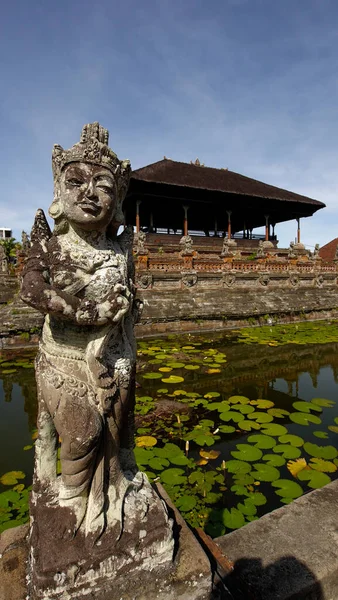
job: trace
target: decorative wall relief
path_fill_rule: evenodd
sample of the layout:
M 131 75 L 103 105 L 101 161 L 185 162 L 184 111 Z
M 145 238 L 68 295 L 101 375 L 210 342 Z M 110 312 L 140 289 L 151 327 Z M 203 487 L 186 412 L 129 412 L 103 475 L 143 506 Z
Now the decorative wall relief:
M 182 283 L 187 287 L 192 287 L 197 284 L 198 278 L 198 277 L 196 273 L 186 273 L 182 275 Z
M 236 274 L 234 273 L 228 273 L 223 276 L 223 281 L 224 285 L 228 287 L 232 287 L 235 284 L 236 280 Z
M 265 273 L 264 273 L 260 275 L 258 280 L 261 285 L 264 286 L 268 286 L 269 282 L 270 282 L 270 278 L 269 274 Z

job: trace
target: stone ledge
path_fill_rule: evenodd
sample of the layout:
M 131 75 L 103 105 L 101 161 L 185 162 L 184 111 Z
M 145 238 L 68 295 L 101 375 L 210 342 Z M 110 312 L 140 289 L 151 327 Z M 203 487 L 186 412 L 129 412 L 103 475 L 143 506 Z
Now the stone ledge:
M 286 506 L 272 512 L 236 531 L 215 540 L 222 551 L 234 564 L 234 570 L 224 581 L 231 591 L 235 600 L 248 600 L 252 598 L 259 600 L 338 600 L 338 527 L 337 523 L 338 505 L 338 479 L 323 488 L 305 495 Z

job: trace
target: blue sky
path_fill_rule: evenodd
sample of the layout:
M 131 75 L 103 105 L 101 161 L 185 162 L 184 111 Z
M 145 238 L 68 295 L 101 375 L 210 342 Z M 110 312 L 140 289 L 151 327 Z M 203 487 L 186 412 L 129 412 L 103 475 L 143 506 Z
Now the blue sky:
M 97 120 L 109 129 L 111 146 L 121 158 L 130 158 L 134 169 L 166 157 L 187 162 L 197 157 L 208 166 L 221 167 L 324 201 L 328 207 L 302 223 L 302 241 L 311 247 L 317 242 L 322 245 L 338 235 L 338 0 L 150 0 L 115 2 L 111 0 L 61 0 L 55 1 L 15 0 L 3 4 L 0 27 L 0 71 L 1 79 L 0 112 L 1 127 L 0 166 L 1 171 L 0 226 L 12 227 L 16 239 L 20 238 L 22 229 L 30 231 L 36 207 L 47 209 L 52 199 L 51 150 L 54 142 L 68 147 L 77 141 L 83 124 Z M 296 222 L 276 226 L 281 246 L 287 245 L 296 236 Z

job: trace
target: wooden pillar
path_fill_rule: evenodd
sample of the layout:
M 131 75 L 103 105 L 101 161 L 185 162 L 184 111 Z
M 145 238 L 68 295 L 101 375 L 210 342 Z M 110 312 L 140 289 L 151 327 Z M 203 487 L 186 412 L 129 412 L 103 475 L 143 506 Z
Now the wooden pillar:
M 275 223 L 272 223 L 272 235 L 274 238 L 275 234 Z
M 297 218 L 297 243 L 299 244 L 301 240 L 300 233 L 300 218 Z
M 149 229 L 150 233 L 153 233 L 154 227 L 153 218 L 153 214 L 154 213 L 150 212 L 150 224 Z
M 186 236 L 188 235 L 188 219 L 187 215 L 189 207 L 185 205 L 183 206 L 184 214 L 183 231 L 183 235 Z
M 218 226 L 217 221 L 215 218 L 214 225 L 214 236 L 217 237 L 218 230 Z
M 228 239 L 231 239 L 231 217 L 232 211 L 230 210 L 228 211 L 226 211 L 228 216 L 228 229 L 227 236 L 228 234 Z
M 269 239 L 269 215 L 265 215 L 265 219 L 266 223 L 265 228 L 265 241 L 268 241 Z
M 246 224 L 244 221 L 243 228 L 243 239 L 247 238 L 246 237 Z
M 140 230 L 140 220 L 139 207 L 141 203 L 141 200 L 137 200 L 136 203 L 136 232 L 138 233 Z

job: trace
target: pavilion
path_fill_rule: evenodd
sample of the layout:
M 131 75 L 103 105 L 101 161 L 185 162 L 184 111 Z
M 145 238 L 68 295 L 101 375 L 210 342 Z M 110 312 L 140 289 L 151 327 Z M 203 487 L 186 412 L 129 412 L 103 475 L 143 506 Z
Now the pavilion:
M 324 203 L 256 180 L 228 170 L 212 168 L 201 165 L 198 159 L 190 164 L 171 160 L 164 157 L 164 159 L 133 171 L 127 196 L 124 206 L 126 224 L 135 226 L 137 231 L 143 230 L 149 234 L 189 235 L 196 236 L 234 237 L 238 239 L 252 240 L 252 245 L 260 239 L 270 240 L 276 242 L 275 227 L 278 223 L 293 220 L 297 220 L 297 241 L 300 242 L 300 219 L 311 216 L 318 210 L 325 207 Z M 252 230 L 265 226 L 265 236 L 255 235 Z

